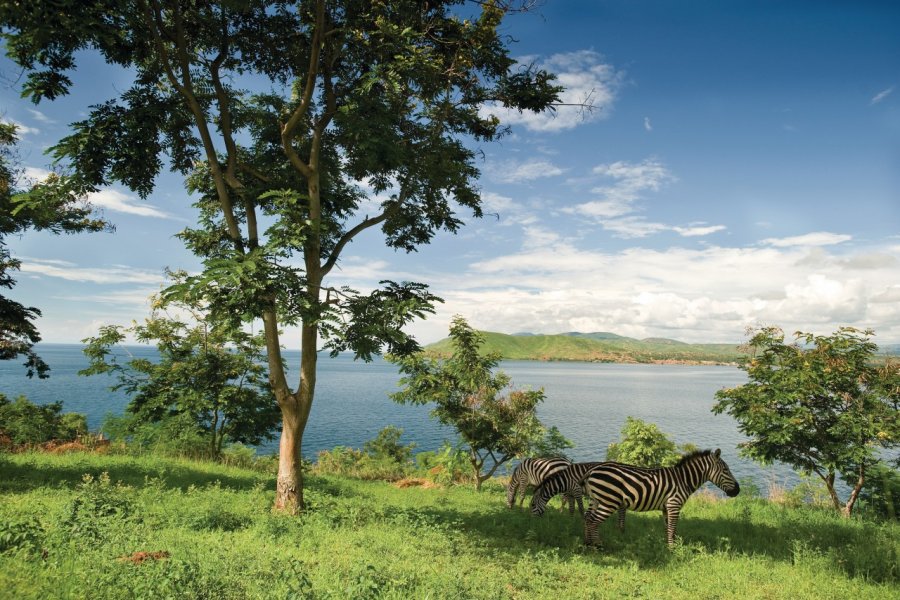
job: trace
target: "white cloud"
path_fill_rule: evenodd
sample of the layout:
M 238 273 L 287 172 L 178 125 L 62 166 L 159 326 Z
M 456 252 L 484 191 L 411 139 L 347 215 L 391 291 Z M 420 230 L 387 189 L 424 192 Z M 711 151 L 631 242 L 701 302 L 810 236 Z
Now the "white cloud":
M 707 225 L 699 223 L 684 227 L 675 226 L 671 229 L 685 237 L 693 237 L 704 236 L 727 229 L 722 225 Z
M 842 234 L 838 234 L 827 232 L 815 232 L 802 235 L 783 238 L 768 238 L 761 241 L 762 244 L 778 247 L 807 246 L 826 246 L 839 244 L 851 240 L 853 236 Z
M 493 180 L 505 183 L 518 183 L 543 178 L 558 176 L 566 171 L 547 160 L 532 159 L 520 163 L 513 161 L 502 161 L 491 165 L 488 171 Z
M 532 61 L 540 68 L 546 69 L 558 75 L 556 83 L 565 89 L 560 95 L 560 104 L 555 110 L 537 114 L 529 111 L 520 112 L 497 105 L 486 105 L 480 111 L 482 115 L 494 114 L 505 124 L 525 126 L 528 130 L 543 132 L 557 132 L 609 117 L 619 89 L 623 83 L 624 73 L 605 63 L 601 55 L 591 50 L 553 55 L 540 62 L 531 57 L 523 57 L 519 62 L 524 65 Z
M 38 110 L 29 108 L 30 109 L 26 109 L 31 113 L 35 120 L 43 123 L 52 124 L 56 122 L 45 115 L 45 114 Z
M 890 95 L 892 94 L 896 86 L 892 86 L 879 92 L 870 100 L 870 105 L 874 105 L 880 103 Z
M 6 121 L 16 126 L 16 132 L 17 136 L 21 137 L 27 135 L 40 133 L 40 129 L 28 126 L 16 120 L 12 119 L 6 119 Z
M 551 333 L 566 331 L 610 331 L 635 337 L 665 336 L 688 341 L 742 342 L 745 327 L 761 324 L 779 325 L 789 332 L 797 330 L 827 333 L 842 325 L 875 328 L 881 342 L 900 342 L 900 261 L 874 263 L 858 257 L 886 254 L 886 246 L 857 251 L 837 247 L 819 248 L 825 254 L 815 266 L 802 264 L 810 249 L 799 246 L 708 247 L 697 249 L 674 247 L 663 249 L 631 248 L 617 252 L 585 251 L 549 231 L 538 231 L 540 244 L 525 243 L 519 252 L 471 263 L 463 273 L 438 277 L 432 274 L 433 292 L 445 299 L 435 320 L 421 330 L 428 341 L 446 336 L 446 326 L 452 314 L 464 314 L 475 327 L 493 331 Z
M 121 265 L 117 265 L 109 267 L 79 267 L 75 264 L 66 261 L 41 259 L 22 257 L 21 273 L 57 278 L 77 282 L 84 282 L 100 284 L 120 284 L 127 283 L 160 284 L 165 280 L 162 272 L 148 271 Z
M 644 117 L 644 126 L 645 130 L 649 132 L 653 131 L 653 129 L 650 118 L 648 117 Z
M 23 175 L 29 182 L 34 183 L 40 182 L 47 178 L 51 173 L 51 171 L 42 168 L 26 166 L 23 170 Z
M 94 193 L 88 194 L 87 200 L 95 206 L 107 209 L 112 211 L 141 216 L 170 219 L 176 219 L 176 217 L 165 212 L 150 204 L 135 204 L 136 198 L 112 189 L 106 189 Z

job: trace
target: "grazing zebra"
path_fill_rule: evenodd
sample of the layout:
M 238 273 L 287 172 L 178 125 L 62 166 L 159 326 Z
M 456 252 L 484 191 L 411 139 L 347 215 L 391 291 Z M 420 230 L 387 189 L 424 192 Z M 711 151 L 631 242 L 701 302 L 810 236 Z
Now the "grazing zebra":
M 585 516 L 585 544 L 592 545 L 599 543 L 598 526 L 615 511 L 619 511 L 620 527 L 624 526 L 624 509 L 639 511 L 661 510 L 666 520 L 667 545 L 673 547 L 679 513 L 687 499 L 706 481 L 710 481 L 721 489 L 730 497 L 736 496 L 740 490 L 739 485 L 727 465 L 721 458 L 721 451 L 717 449 L 694 452 L 683 456 L 677 464 L 671 467 L 646 468 L 616 463 L 604 463 L 595 468 L 584 478 L 584 486 L 592 502 L 591 508 Z
M 567 468 L 558 470 L 544 479 L 535 491 L 531 501 L 531 513 L 536 516 L 541 516 L 544 512 L 548 502 L 556 495 L 563 494 L 565 498 L 569 496 L 574 496 L 578 498 L 580 511 L 584 514 L 583 506 L 581 498 L 583 494 L 583 481 L 592 469 L 606 463 L 598 462 L 571 463 Z
M 526 458 L 517 465 L 512 474 L 507 489 L 507 506 L 512 509 L 517 495 L 521 491 L 520 505 L 524 501 L 527 485 L 538 486 L 547 478 L 560 471 L 565 470 L 572 464 L 569 460 L 560 458 Z M 584 510 L 581 487 L 579 486 L 577 492 L 564 494 L 564 503 L 569 505 L 570 514 L 574 514 L 575 501 L 577 500 L 580 512 L 584 515 Z

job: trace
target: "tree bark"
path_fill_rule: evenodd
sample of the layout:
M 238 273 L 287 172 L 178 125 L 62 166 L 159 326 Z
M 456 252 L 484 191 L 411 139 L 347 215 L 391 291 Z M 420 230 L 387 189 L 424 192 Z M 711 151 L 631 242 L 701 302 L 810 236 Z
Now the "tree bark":
M 859 477 L 845 505 L 842 510 L 842 516 L 848 518 L 851 516 L 854 505 L 865 482 L 865 466 L 861 464 L 859 471 Z

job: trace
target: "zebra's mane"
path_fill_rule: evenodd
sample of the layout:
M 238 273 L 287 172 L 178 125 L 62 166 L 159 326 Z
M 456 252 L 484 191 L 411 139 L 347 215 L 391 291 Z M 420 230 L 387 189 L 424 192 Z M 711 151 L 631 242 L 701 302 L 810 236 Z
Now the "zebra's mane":
M 682 456 L 678 462 L 673 466 L 678 467 L 682 466 L 695 459 L 701 457 L 705 457 L 711 455 L 713 451 L 710 448 L 705 450 L 699 450 L 691 452 Z

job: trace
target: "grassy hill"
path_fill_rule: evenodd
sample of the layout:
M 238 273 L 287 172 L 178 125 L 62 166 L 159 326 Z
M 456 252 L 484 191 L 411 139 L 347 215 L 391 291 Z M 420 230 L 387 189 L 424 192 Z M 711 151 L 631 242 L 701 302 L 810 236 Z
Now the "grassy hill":
M 401 488 L 386 482 L 356 480 L 333 476 L 308 476 L 306 494 L 309 509 L 301 518 L 272 514 L 274 474 L 177 459 L 84 454 L 0 454 L 0 598 L 17 600 L 170 598 L 251 599 L 310 598 L 323 599 L 422 598 L 497 599 L 560 598 L 775 599 L 834 598 L 877 599 L 898 597 L 900 525 L 839 517 L 832 512 L 810 507 L 788 508 L 744 493 L 733 500 L 696 496 L 687 503 L 679 523 L 680 545 L 668 551 L 660 513 L 629 513 L 623 534 L 610 521 L 601 526 L 602 550 L 583 548 L 581 519 L 553 510 L 538 520 L 522 509 L 507 510 L 503 488 L 493 482 L 478 494 L 469 487 Z
M 664 338 L 650 338 L 639 340 L 605 332 L 583 333 L 572 332 L 552 335 L 513 335 L 491 332 L 482 332 L 485 338 L 484 352 L 499 352 L 503 358 L 513 360 L 562 360 L 629 363 L 700 363 L 731 364 L 740 361 L 744 356 L 735 344 L 691 344 Z M 435 356 L 448 356 L 452 351 L 449 337 L 426 347 L 426 351 Z

